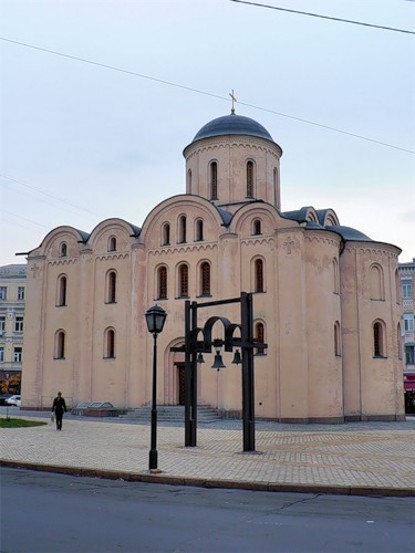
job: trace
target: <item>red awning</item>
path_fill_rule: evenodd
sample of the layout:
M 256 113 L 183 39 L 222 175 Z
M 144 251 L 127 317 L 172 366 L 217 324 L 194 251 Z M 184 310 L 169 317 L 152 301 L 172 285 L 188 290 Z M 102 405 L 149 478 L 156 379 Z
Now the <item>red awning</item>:
M 404 383 L 404 387 L 405 391 L 415 391 L 415 380 L 405 380 Z

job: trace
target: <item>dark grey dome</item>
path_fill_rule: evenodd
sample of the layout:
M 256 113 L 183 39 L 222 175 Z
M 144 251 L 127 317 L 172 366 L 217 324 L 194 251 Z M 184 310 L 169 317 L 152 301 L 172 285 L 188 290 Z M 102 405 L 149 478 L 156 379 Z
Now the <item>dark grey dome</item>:
M 233 113 L 229 115 L 220 117 L 213 120 L 203 126 L 194 137 L 193 142 L 206 138 L 218 136 L 231 135 L 242 135 L 258 137 L 273 141 L 272 137 L 264 127 L 253 119 L 243 116 L 237 115 Z

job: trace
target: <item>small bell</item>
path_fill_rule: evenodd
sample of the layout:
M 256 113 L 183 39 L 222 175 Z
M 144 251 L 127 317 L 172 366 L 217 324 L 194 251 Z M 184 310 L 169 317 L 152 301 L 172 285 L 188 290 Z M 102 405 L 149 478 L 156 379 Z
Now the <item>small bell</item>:
M 196 359 L 197 364 L 200 364 L 205 363 L 203 355 L 200 351 L 197 356 L 197 361 Z
M 238 365 L 239 363 L 240 365 L 242 361 L 239 350 L 237 349 L 235 352 L 234 357 L 232 361 L 232 363 Z
M 219 350 L 216 350 L 216 352 L 214 362 L 211 368 L 217 369 L 218 371 L 222 368 L 226 368 L 226 366 L 223 362 L 222 357 Z

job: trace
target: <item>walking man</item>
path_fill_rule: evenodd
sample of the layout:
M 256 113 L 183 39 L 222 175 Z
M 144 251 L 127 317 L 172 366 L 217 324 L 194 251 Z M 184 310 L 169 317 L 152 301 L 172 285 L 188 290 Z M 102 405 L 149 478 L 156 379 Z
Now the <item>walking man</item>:
M 65 400 L 62 396 L 61 392 L 58 392 L 58 394 L 55 398 L 53 402 L 52 409 L 52 413 L 54 413 L 56 418 L 56 429 L 58 430 L 62 430 L 62 425 L 63 413 L 68 411 L 67 410 Z

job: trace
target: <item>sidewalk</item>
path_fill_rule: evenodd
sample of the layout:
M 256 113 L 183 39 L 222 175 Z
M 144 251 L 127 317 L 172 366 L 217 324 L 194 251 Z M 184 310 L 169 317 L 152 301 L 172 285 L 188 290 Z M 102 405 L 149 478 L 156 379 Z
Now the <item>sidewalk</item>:
M 158 425 L 157 442 L 159 474 L 150 474 L 148 470 L 148 456 L 150 444 L 150 426 L 116 419 L 93 420 L 83 417 L 65 416 L 62 432 L 58 432 L 45 414 L 37 414 L 34 418 L 49 421 L 47 426 L 0 430 L 1 465 L 65 473 L 130 480 L 211 487 L 219 487 L 258 490 L 368 495 L 415 496 L 415 418 L 395 423 L 359 423 L 336 425 L 288 425 L 266 422 L 256 422 L 256 452 L 242 452 L 242 421 L 221 421 L 200 426 L 197 433 L 198 447 L 184 448 L 184 427 Z M 17 411 L 8 413 L 12 417 L 33 418 L 27 413 Z

